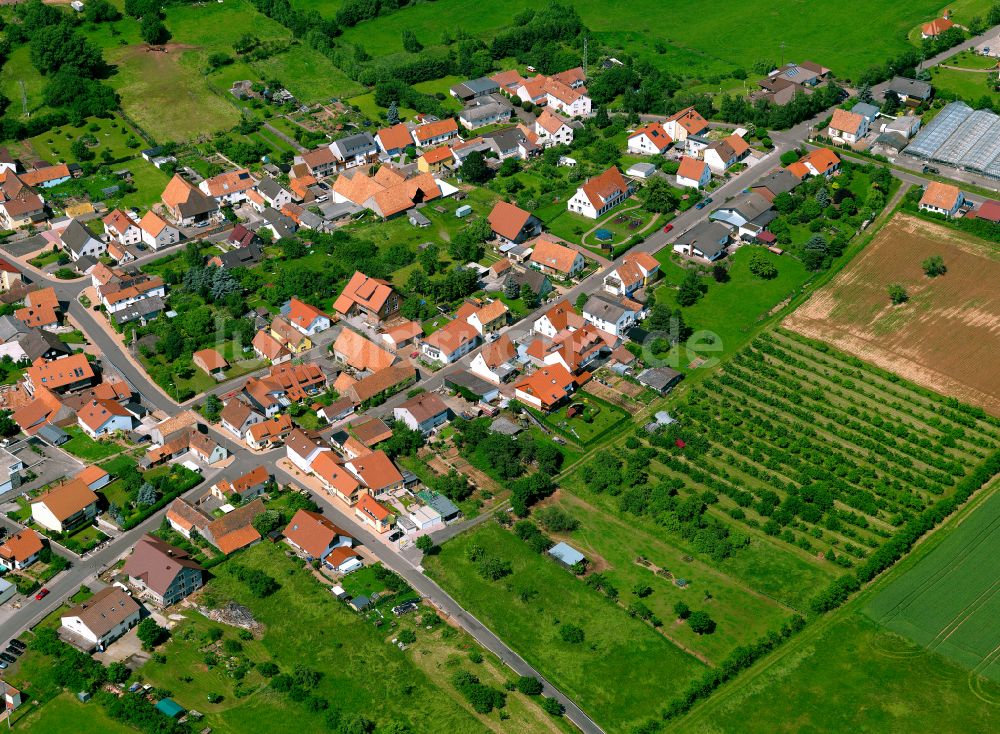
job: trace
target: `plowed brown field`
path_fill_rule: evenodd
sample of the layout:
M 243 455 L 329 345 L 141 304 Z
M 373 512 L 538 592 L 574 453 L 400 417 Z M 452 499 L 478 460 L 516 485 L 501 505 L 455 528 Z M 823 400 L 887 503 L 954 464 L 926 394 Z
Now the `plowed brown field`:
M 923 386 L 981 407 L 997 417 L 1000 411 L 1000 247 L 931 222 L 901 214 L 894 217 L 875 237 L 862 254 L 783 322 L 785 326 L 807 336 L 824 341 Z M 931 255 L 942 255 L 948 270 L 945 275 L 932 279 L 925 276 L 920 263 Z M 891 306 L 886 289 L 891 283 L 903 283 L 911 299 L 901 306 Z

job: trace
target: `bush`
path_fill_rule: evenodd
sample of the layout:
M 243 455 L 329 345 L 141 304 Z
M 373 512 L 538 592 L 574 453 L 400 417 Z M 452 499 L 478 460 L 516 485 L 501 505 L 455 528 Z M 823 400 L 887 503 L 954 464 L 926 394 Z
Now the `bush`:
M 538 510 L 535 515 L 541 525 L 547 530 L 554 532 L 571 532 L 575 530 L 579 527 L 579 521 L 560 508 L 554 506 L 550 506 Z
M 519 692 L 525 695 L 529 695 L 533 696 L 542 694 L 543 684 L 536 678 L 532 676 L 520 676 L 516 683 L 516 687 Z
M 905 288 L 900 283 L 894 283 L 889 286 L 887 290 L 890 300 L 893 305 L 901 305 L 909 300 L 909 295 Z
M 542 708 L 549 714 L 553 716 L 561 716 L 564 712 L 564 708 L 560 702 L 553 698 L 544 698 L 541 704 Z
M 584 630 L 576 625 L 565 623 L 560 625 L 559 632 L 560 638 L 565 642 L 573 644 L 579 644 L 583 642 L 585 637 Z
M 927 276 L 933 278 L 943 275 L 947 272 L 947 268 L 944 263 L 943 258 L 939 255 L 935 255 L 927 258 L 922 263 L 922 269 Z
M 761 252 L 754 252 L 751 257 L 748 266 L 751 273 L 756 276 L 763 279 L 772 279 L 777 276 L 778 272 L 776 266 Z
M 411 630 L 407 629 L 402 631 L 397 635 L 397 639 L 404 644 L 411 644 L 416 641 L 416 634 Z
M 690 614 L 687 621 L 693 632 L 699 635 L 712 634 L 716 628 L 716 624 L 705 611 L 695 611 Z

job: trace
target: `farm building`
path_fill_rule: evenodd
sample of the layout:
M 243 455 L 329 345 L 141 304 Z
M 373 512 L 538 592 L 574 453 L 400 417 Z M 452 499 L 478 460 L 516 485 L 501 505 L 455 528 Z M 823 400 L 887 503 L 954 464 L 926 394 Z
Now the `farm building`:
M 559 542 L 546 552 L 566 567 L 572 567 L 586 560 L 584 555 L 571 546 L 564 542 Z

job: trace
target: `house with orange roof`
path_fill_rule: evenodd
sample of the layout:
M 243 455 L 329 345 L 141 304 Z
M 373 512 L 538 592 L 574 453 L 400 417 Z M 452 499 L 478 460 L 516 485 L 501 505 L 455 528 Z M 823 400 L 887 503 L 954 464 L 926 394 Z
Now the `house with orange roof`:
M 362 492 L 362 486 L 358 478 L 345 467 L 343 461 L 332 451 L 327 450 L 317 454 L 310 466 L 309 470 L 322 484 L 328 493 L 333 494 L 350 505 L 355 504 Z
M 222 173 L 204 180 L 200 182 L 199 187 L 203 194 L 211 197 L 220 205 L 232 205 L 246 200 L 248 192 L 257 185 L 247 168 Z
M 261 330 L 254 337 L 252 341 L 252 346 L 254 351 L 258 358 L 269 360 L 273 364 L 279 364 L 287 361 L 291 359 L 292 355 L 291 351 L 285 347 L 283 343 L 274 337 L 269 331 Z
M 375 138 L 379 148 L 382 152 L 391 157 L 401 155 L 405 150 L 405 148 L 413 144 L 413 141 L 410 129 L 403 123 L 399 123 L 393 126 L 381 129 L 376 133 Z
M 107 471 L 96 465 L 89 465 L 79 472 L 74 478 L 83 481 L 93 492 L 108 485 L 111 481 L 111 476 Z
M 228 430 L 238 438 L 242 440 L 251 426 L 264 420 L 264 416 L 256 410 L 247 402 L 236 397 L 232 397 L 225 405 L 220 413 L 220 425 Z
M 451 149 L 447 145 L 443 145 L 426 151 L 417 158 L 417 167 L 420 172 L 425 173 L 439 173 L 447 166 L 451 166 L 454 161 L 454 156 Z
M 555 275 L 565 279 L 569 279 L 581 272 L 586 264 L 584 257 L 579 251 L 563 245 L 546 235 L 541 235 L 527 244 L 533 249 L 528 260 L 530 265 L 547 275 Z
M 921 39 L 936 38 L 943 33 L 955 26 L 954 22 L 948 18 L 946 13 L 945 17 L 937 18 L 932 21 L 921 26 Z
M 209 375 L 217 378 L 224 376 L 224 372 L 229 366 L 228 362 L 215 348 L 204 348 L 193 353 L 192 358 L 194 365 L 202 370 Z
M 560 365 L 572 373 L 582 373 L 598 358 L 610 353 L 611 348 L 604 334 L 590 324 L 585 324 L 582 328 L 572 331 L 562 331 L 553 339 L 537 335 L 529 344 L 526 353 L 533 363 L 541 367 L 556 365 Z
M 324 560 L 336 548 L 342 547 L 351 548 L 354 543 L 353 537 L 320 513 L 301 509 L 293 516 L 283 532 L 285 542 L 309 559 Z
M 108 313 L 115 314 L 124 311 L 138 302 L 156 297 L 163 298 L 166 294 L 166 288 L 163 279 L 159 276 L 152 276 L 139 272 L 134 275 L 114 279 L 102 286 L 98 287 L 97 292 L 101 302 Z
M 82 480 L 73 479 L 49 490 L 31 502 L 31 511 L 34 522 L 50 531 L 59 533 L 66 532 L 89 522 L 98 514 L 98 497 Z
M 688 156 L 683 156 L 680 160 L 678 169 L 676 175 L 676 182 L 678 186 L 699 189 L 706 187 L 711 179 L 711 170 L 709 166 L 705 161 L 696 159 Z
M 379 335 L 381 340 L 387 344 L 392 349 L 397 350 L 412 343 L 418 338 L 423 335 L 423 327 L 418 321 L 406 321 Z
M 688 107 L 670 116 L 663 124 L 663 128 L 673 141 L 684 141 L 691 135 L 698 136 L 707 132 L 709 128 L 707 120 L 693 107 Z
M 310 337 L 330 328 L 331 320 L 329 316 L 317 308 L 300 300 L 296 297 L 293 297 L 280 308 L 281 314 L 292 326 L 303 334 Z
M 583 317 L 576 313 L 569 301 L 564 299 L 553 306 L 534 322 L 532 332 L 552 338 L 558 333 L 567 329 L 572 330 L 580 328 L 585 324 Z
M 28 567 L 38 560 L 39 555 L 43 548 L 42 537 L 32 529 L 25 528 L 9 536 L 0 547 L 0 567 L 9 571 L 21 570 Z
M 237 504 L 256 499 L 265 493 L 272 478 L 266 467 L 260 465 L 243 475 L 233 480 L 221 479 L 212 485 L 210 489 L 211 494 L 218 499 L 227 502 Z
M 60 306 L 54 288 L 49 287 L 28 293 L 25 297 L 25 306 L 14 311 L 14 317 L 23 322 L 26 327 L 39 328 L 49 330 L 54 329 L 59 326 L 59 316 Z
M 166 518 L 171 528 L 184 537 L 190 539 L 192 531 L 197 531 L 200 535 L 211 519 L 198 509 L 183 499 L 178 497 L 167 507 Z
M 287 413 L 282 413 L 266 420 L 252 425 L 246 430 L 245 440 L 250 449 L 261 450 L 272 448 L 281 444 L 293 429 L 291 418 Z
M 539 409 L 547 411 L 556 407 L 571 396 L 578 386 L 578 379 L 561 364 L 553 364 L 539 369 L 518 381 L 514 386 L 516 398 Z
M 414 144 L 421 148 L 439 145 L 458 136 L 458 126 L 454 118 L 448 118 L 443 120 L 428 122 L 418 126 L 412 130 L 412 139 Z
M 180 231 L 165 221 L 151 210 L 142 217 L 138 225 L 141 231 L 141 241 L 155 251 L 178 243 L 180 239 Z
M 34 394 L 37 388 L 44 387 L 51 391 L 58 393 L 85 388 L 94 383 L 96 379 L 96 374 L 84 353 L 77 353 L 60 359 L 47 361 L 40 359 L 25 371 L 24 384 L 29 393 Z
M 395 519 L 391 511 L 368 494 L 361 494 L 355 507 L 355 517 L 365 525 L 370 527 L 380 534 L 386 533 L 393 527 Z
M 345 467 L 355 475 L 367 490 L 372 497 L 380 497 L 398 489 L 402 489 L 404 482 L 402 475 L 389 457 L 381 450 L 374 450 L 356 457 L 345 463 Z
M 712 173 L 722 175 L 731 167 L 745 160 L 751 154 L 751 146 L 740 136 L 734 133 L 721 140 L 716 141 L 708 145 L 702 153 L 703 160 L 707 163 Z
M 293 402 L 298 402 L 325 389 L 328 382 L 326 374 L 319 365 L 313 362 L 273 365 L 263 379 L 275 385 L 280 391 L 285 400 Z
M 259 533 L 252 525 L 252 521 L 266 509 L 259 498 L 237 508 L 217 519 L 210 522 L 201 529 L 201 533 L 206 540 L 226 555 L 230 555 L 236 551 L 254 544 L 262 539 Z
M 568 210 L 594 220 L 601 216 L 626 199 L 632 192 L 621 173 L 615 165 L 602 173 L 587 180 L 567 202 Z
M 77 422 L 81 429 L 89 436 L 94 439 L 117 432 L 130 432 L 136 425 L 135 417 L 116 401 L 104 399 L 95 399 L 90 401 L 81 408 L 77 414 Z
M 567 119 L 552 109 L 546 107 L 535 119 L 532 130 L 536 136 L 535 144 L 544 148 L 553 146 L 572 143 L 574 136 L 574 130 Z
M 810 176 L 820 176 L 831 177 L 838 174 L 840 170 L 841 160 L 835 152 L 827 148 L 817 148 L 810 151 L 796 162 L 788 166 L 786 169 L 801 180 Z
M 401 306 L 402 300 L 387 281 L 373 278 L 356 271 L 334 303 L 334 310 L 343 317 L 347 318 L 360 314 L 370 323 L 376 324 L 394 317 Z
M 176 222 L 181 226 L 190 226 L 197 223 L 206 222 L 219 211 L 219 206 L 215 199 L 190 183 L 178 174 L 174 174 L 161 195 L 161 200 Z
M 125 264 L 133 261 L 138 258 L 138 253 L 134 246 L 121 243 L 117 240 L 112 239 L 108 244 L 107 255 L 118 264 Z
M 520 244 L 542 233 L 542 223 L 537 217 L 513 204 L 503 201 L 498 201 L 493 208 L 488 216 L 489 223 L 500 244 Z
M 457 318 L 421 340 L 421 351 L 429 359 L 445 364 L 450 364 L 465 355 L 478 345 L 480 341 L 480 335 L 476 328 L 463 319 Z
M 516 370 L 514 363 L 517 354 L 517 350 L 509 336 L 503 334 L 495 340 L 485 345 L 471 362 L 469 370 L 474 374 L 496 384 L 506 381 Z
M 357 170 L 345 173 L 338 177 L 334 183 L 331 197 L 334 203 L 351 203 L 369 210 L 384 219 L 399 215 L 419 204 L 441 197 L 442 191 L 436 179 L 429 173 L 421 173 L 410 177 L 384 164 L 373 177 L 361 170 Z
M 929 181 L 919 202 L 919 210 L 940 214 L 949 217 L 954 217 L 965 202 L 963 192 L 956 186 L 935 181 Z
M 487 339 L 500 329 L 507 325 L 509 320 L 510 310 L 500 299 L 496 299 L 469 313 L 466 317 L 466 321 L 473 326 L 483 339 Z
M 835 142 L 851 144 L 857 143 L 868 132 L 869 122 L 867 118 L 860 114 L 839 108 L 834 110 L 827 131 L 829 137 Z
M 70 179 L 72 175 L 67 164 L 57 164 L 38 167 L 20 174 L 19 178 L 25 185 L 35 188 L 49 188 L 61 184 Z
M 141 243 L 142 233 L 136 221 L 127 213 L 119 209 L 115 209 L 103 218 L 104 231 L 107 236 L 117 240 L 124 245 L 135 245 Z
M 605 290 L 618 296 L 631 297 L 635 291 L 652 283 L 658 277 L 660 264 L 651 254 L 643 252 L 632 252 L 625 256 L 621 265 L 613 269 L 609 274 L 605 276 L 603 285 Z
M 355 404 L 362 405 L 376 397 L 382 395 L 388 396 L 415 382 L 416 378 L 416 370 L 408 361 L 375 372 L 349 385 L 341 394 L 352 400 Z
M 289 187 L 297 200 L 305 202 L 310 202 L 316 198 L 311 188 L 318 183 L 315 176 L 306 173 L 303 175 L 295 176 L 289 179 Z
M 637 155 L 662 155 L 672 146 L 673 140 L 660 122 L 651 122 L 636 129 L 630 134 L 627 140 L 627 152 Z
M 299 354 L 312 348 L 313 344 L 312 340 L 290 324 L 286 319 L 280 316 L 275 316 L 272 320 L 270 327 L 270 335 L 292 354 Z
M 298 468 L 307 474 L 312 471 L 311 467 L 320 454 L 333 451 L 330 447 L 313 436 L 295 427 L 285 440 L 286 457 Z
M 331 348 L 334 358 L 359 372 L 376 372 L 391 366 L 397 357 L 352 329 L 346 328 L 341 331 Z

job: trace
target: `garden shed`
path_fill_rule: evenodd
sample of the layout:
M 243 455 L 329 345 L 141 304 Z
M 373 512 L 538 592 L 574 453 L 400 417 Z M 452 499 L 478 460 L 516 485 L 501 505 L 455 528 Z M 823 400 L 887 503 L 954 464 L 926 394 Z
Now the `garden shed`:
M 170 698 L 165 698 L 158 701 L 155 708 L 168 717 L 174 719 L 180 718 L 186 710 L 177 703 L 177 702 Z
M 586 560 L 583 554 L 571 546 L 564 542 L 560 542 L 546 552 L 569 569 L 577 564 Z

